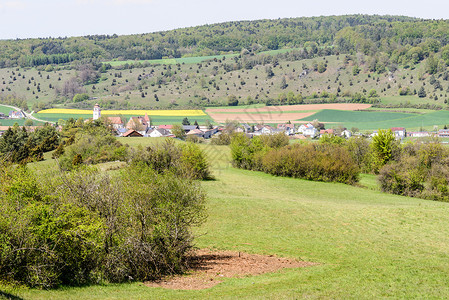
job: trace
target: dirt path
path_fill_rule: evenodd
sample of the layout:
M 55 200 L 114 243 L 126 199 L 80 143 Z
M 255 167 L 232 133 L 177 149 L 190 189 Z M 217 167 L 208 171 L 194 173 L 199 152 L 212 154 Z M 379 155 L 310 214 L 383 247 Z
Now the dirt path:
M 145 285 L 152 287 L 160 287 L 172 289 L 195 290 L 210 288 L 222 282 L 222 278 L 241 277 L 251 275 L 256 275 L 275 272 L 285 268 L 298 268 L 316 265 L 315 263 L 306 262 L 272 256 L 267 256 L 228 251 L 213 251 L 205 249 L 198 251 L 193 260 L 192 271 L 187 275 L 171 277 L 155 282 L 145 282 Z

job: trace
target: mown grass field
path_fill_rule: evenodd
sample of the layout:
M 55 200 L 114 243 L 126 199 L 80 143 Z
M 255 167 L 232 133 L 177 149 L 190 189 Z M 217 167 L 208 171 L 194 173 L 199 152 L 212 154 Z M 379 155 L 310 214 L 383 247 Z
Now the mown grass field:
M 363 175 L 362 183 L 366 188 L 277 177 L 257 172 L 234 169 L 229 164 L 229 147 L 202 145 L 212 161 L 212 168 L 217 180 L 202 182 L 208 197 L 209 220 L 198 230 L 197 246 L 201 248 L 223 249 L 281 256 L 315 262 L 320 265 L 298 269 L 289 269 L 270 274 L 227 279 L 211 289 L 195 291 L 169 290 L 147 287 L 140 283 L 122 284 L 111 284 L 44 291 L 32 289 L 0 287 L 2 293 L 29 299 L 134 299 L 241 298 L 245 299 L 262 298 L 289 299 L 294 298 L 361 299 L 396 298 L 448 298 L 449 292 L 449 204 L 384 194 L 376 190 L 375 176 Z M 135 146 L 139 144 L 146 145 L 162 140 L 131 138 L 121 138 L 122 142 Z M 53 169 L 56 162 L 49 160 L 29 166 L 41 172 Z

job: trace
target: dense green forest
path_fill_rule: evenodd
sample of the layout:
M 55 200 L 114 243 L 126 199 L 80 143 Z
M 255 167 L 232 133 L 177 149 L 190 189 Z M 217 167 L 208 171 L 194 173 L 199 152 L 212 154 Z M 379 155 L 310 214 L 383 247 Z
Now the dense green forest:
M 309 41 L 312 50 L 317 51 L 316 46 L 335 46 L 342 52 L 360 51 L 366 54 L 373 54 L 383 52 L 395 57 L 416 53 L 418 60 L 429 51 L 435 52 L 448 43 L 449 23 L 445 20 L 427 20 L 398 16 L 347 15 L 349 16 L 339 16 L 229 22 L 153 33 L 121 36 L 113 35 L 95 35 L 80 37 L 48 38 L 0 41 L 0 67 L 30 66 L 65 63 L 81 59 L 120 60 L 130 60 L 159 59 L 165 57 L 197 56 L 218 54 L 245 49 L 266 50 L 302 46 Z M 419 45 L 421 49 L 414 49 L 410 52 L 412 48 Z

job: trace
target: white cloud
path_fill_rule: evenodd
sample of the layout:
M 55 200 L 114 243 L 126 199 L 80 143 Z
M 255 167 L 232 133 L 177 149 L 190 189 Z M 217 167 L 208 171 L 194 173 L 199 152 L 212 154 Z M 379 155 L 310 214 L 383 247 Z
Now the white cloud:
M 19 0 L 13 0 L 9 1 L 0 1 L 0 8 L 3 9 L 15 9 L 17 10 L 26 8 L 26 6 L 24 2 Z
M 150 4 L 155 2 L 155 0 L 114 0 L 110 1 L 106 0 L 76 0 L 76 3 L 79 4 L 85 5 L 86 4 L 101 4 L 105 5 L 110 4 L 119 5 L 123 5 L 136 4 L 141 5 Z

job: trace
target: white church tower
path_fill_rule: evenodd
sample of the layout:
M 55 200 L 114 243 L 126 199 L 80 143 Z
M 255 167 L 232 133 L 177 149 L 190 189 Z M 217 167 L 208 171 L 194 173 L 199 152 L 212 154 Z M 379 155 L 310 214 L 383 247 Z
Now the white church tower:
M 93 111 L 93 120 L 96 120 L 100 118 L 101 116 L 101 110 L 99 104 L 97 104 L 99 103 L 95 104 Z

